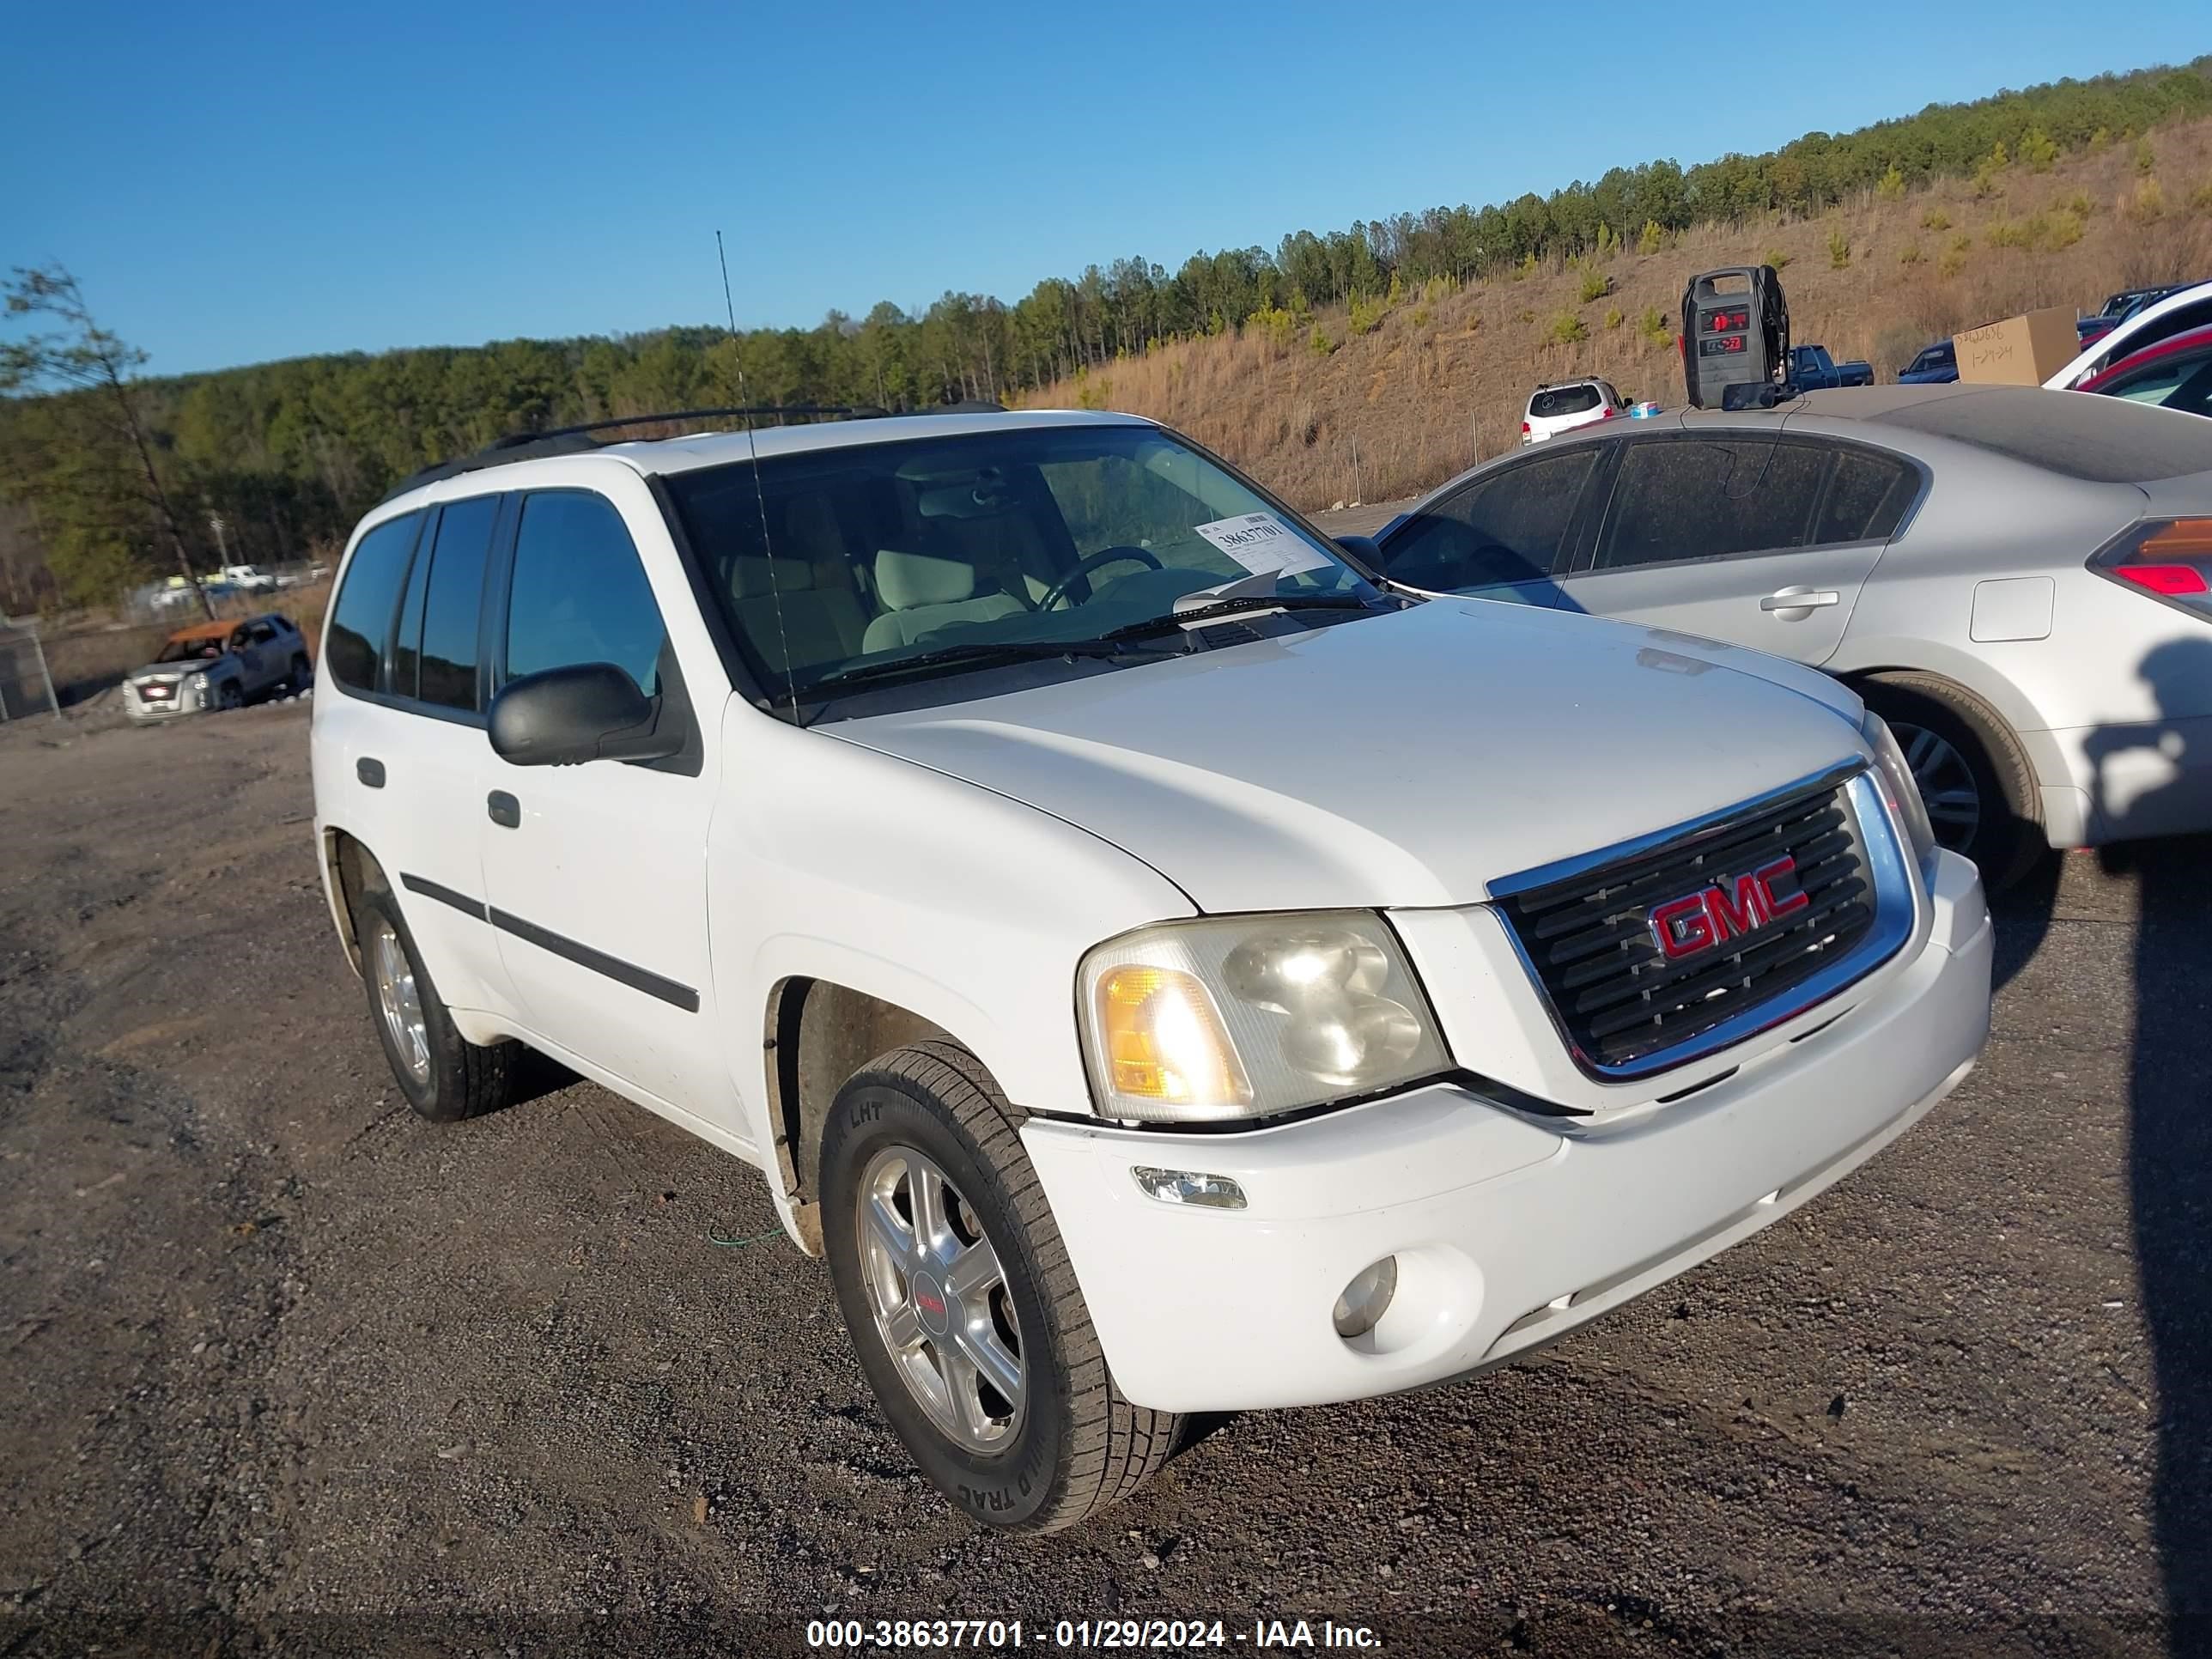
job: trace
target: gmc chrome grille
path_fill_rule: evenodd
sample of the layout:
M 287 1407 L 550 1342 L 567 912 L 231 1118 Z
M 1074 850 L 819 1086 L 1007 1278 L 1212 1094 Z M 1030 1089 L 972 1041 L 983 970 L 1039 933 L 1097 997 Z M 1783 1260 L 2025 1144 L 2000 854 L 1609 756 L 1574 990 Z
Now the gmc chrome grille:
M 1875 865 L 1887 863 L 1893 884 L 1906 882 L 1886 817 L 1873 825 L 1887 859 L 1873 858 L 1859 812 L 1881 811 L 1867 785 L 1829 776 L 1611 859 L 1601 856 L 1553 879 L 1547 871 L 1493 886 L 1509 929 L 1579 1064 L 1598 1075 L 1616 1078 L 1654 1073 L 1797 1013 L 1889 957 L 1910 928 L 1910 887 L 1886 905 L 1876 890 Z

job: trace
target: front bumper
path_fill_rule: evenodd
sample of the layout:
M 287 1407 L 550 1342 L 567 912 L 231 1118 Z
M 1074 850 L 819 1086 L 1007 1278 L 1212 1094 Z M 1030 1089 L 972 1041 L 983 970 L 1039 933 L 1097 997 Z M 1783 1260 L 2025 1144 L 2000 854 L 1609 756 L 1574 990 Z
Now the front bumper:
M 1534 1118 L 1442 1084 L 1292 1124 L 1238 1133 L 1156 1133 L 1033 1118 L 1022 1129 L 1118 1386 L 1138 1404 L 1176 1412 L 1312 1405 L 1411 1389 L 1500 1364 L 1643 1293 L 1786 1214 L 1893 1140 L 1967 1075 L 1988 1032 L 1992 933 L 1974 866 L 1940 854 L 1927 933 L 1917 932 L 1911 957 L 1812 1012 L 1825 1018 L 1787 1034 L 1690 1097 L 1577 1119 Z M 1129 1171 L 1138 1164 L 1200 1170 L 1237 1179 L 1249 1203 L 1237 1212 L 1166 1205 L 1141 1194 Z M 1335 1334 L 1330 1311 L 1346 1283 L 1382 1255 L 1400 1261 L 1397 1296 L 1374 1332 L 1349 1342 Z
M 147 721 L 170 719 L 181 715 L 202 712 L 203 702 L 188 685 L 179 683 L 168 698 L 149 700 L 143 698 L 136 684 L 126 681 L 123 688 L 123 700 L 126 714 L 131 720 Z

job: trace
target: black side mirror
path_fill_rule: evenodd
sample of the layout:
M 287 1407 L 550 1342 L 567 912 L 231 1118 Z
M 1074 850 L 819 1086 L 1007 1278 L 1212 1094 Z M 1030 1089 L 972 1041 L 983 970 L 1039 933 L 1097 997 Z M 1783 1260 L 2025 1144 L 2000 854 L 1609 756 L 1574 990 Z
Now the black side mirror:
M 681 747 L 680 734 L 657 732 L 659 710 L 625 670 L 605 662 L 556 667 L 520 678 L 507 684 L 492 701 L 488 732 L 494 751 L 515 765 L 568 765 L 599 759 L 650 760 L 677 754 Z
M 1384 574 L 1384 562 L 1376 541 L 1370 537 L 1359 535 L 1345 535 L 1334 538 L 1335 546 L 1347 556 L 1358 569 L 1367 574 L 1378 576 Z

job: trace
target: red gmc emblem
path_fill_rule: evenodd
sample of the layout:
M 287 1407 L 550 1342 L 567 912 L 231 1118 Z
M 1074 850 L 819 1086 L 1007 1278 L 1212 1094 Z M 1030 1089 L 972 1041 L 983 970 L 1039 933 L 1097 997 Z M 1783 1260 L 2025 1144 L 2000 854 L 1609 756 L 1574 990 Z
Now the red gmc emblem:
M 1787 893 L 1776 891 L 1776 880 L 1796 872 L 1795 857 L 1785 854 L 1743 876 L 1723 880 L 1656 906 L 1650 912 L 1650 930 L 1663 956 L 1672 961 L 1689 957 L 1714 948 L 1729 939 L 1747 934 L 1808 905 L 1808 895 L 1793 884 Z

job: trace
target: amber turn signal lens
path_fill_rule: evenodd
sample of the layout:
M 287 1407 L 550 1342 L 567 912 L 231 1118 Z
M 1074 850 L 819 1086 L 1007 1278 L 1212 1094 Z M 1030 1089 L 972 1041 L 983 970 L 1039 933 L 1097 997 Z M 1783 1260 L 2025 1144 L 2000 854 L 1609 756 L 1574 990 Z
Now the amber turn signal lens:
M 1209 994 L 1195 977 L 1178 970 L 1147 966 L 1112 969 L 1098 984 L 1098 1020 L 1113 1087 L 1122 1095 L 1177 1104 L 1245 1105 L 1250 1102 L 1250 1085 L 1230 1044 Z
M 2212 556 L 2212 518 L 2178 519 L 2156 529 L 2145 537 L 2136 548 L 2136 557 L 2148 562 L 2181 558 Z

